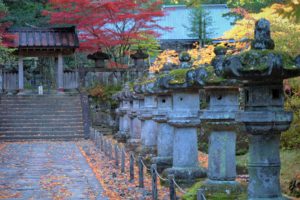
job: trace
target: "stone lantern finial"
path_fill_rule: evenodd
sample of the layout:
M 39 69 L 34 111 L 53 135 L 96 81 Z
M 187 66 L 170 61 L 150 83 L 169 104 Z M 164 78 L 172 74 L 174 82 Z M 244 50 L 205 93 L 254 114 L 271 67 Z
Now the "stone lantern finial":
M 179 55 L 179 59 L 181 63 L 180 66 L 180 68 L 190 68 L 191 66 L 191 62 L 190 64 L 191 58 L 191 57 L 189 53 L 187 52 L 183 52 Z
M 274 49 L 275 45 L 273 40 L 271 39 L 270 26 L 270 22 L 267 20 L 263 18 L 259 20 L 258 20 L 255 25 L 254 38 L 255 38 L 251 45 L 251 48 L 254 49 L 260 50 L 269 49 Z

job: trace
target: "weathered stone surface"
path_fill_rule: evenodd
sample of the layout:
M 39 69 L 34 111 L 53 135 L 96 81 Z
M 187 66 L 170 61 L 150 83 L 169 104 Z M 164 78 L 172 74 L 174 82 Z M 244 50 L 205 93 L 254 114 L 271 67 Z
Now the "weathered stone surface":
M 162 94 L 157 97 L 158 99 L 158 106 L 156 112 L 154 112 L 153 117 L 154 115 L 153 120 L 157 122 L 158 124 L 157 148 L 157 157 L 156 157 L 152 159 L 152 163 L 153 163 L 157 164 L 157 168 L 159 172 L 166 168 L 172 166 L 173 148 L 173 144 L 174 130 L 172 126 L 171 126 L 167 123 L 168 119 L 168 114 L 172 109 L 172 99 L 170 95 L 165 95 L 167 94 L 162 95 Z
M 135 92 L 139 93 L 144 94 L 144 104 L 143 108 L 139 110 L 138 118 L 142 121 L 141 134 L 141 144 L 142 142 L 141 153 L 144 154 L 153 154 L 156 152 L 157 138 L 157 133 L 158 129 L 157 124 L 153 119 L 153 112 L 156 110 L 157 106 L 157 99 L 156 95 L 152 94 L 154 93 L 154 84 L 153 82 L 149 82 L 149 83 L 142 85 L 140 89 L 139 88 L 135 88 Z M 153 78 L 153 74 L 149 73 L 149 79 Z
M 280 183 L 280 157 L 279 155 L 280 133 L 272 135 L 250 135 L 249 164 L 248 170 L 250 177 L 248 191 L 249 199 L 256 199 L 260 198 L 271 199 L 284 199 L 281 194 Z
M 237 125 L 235 121 L 235 115 L 239 108 L 238 97 L 238 88 L 235 86 L 206 86 L 206 92 L 209 97 L 209 104 L 207 109 L 200 112 L 200 117 L 203 129 L 209 134 L 209 149 L 208 151 L 209 155 L 208 178 L 203 186 L 204 189 L 211 192 L 216 191 L 224 193 L 240 192 L 239 185 L 235 180 L 236 178 L 236 163 L 235 159 L 236 145 L 236 137 Z
M 126 142 L 126 141 L 129 136 L 131 125 L 131 120 L 129 116 L 130 110 L 131 108 L 132 94 L 130 90 L 130 88 L 128 84 L 125 84 L 125 85 L 122 91 L 116 94 L 113 98 L 119 100 L 120 102 L 120 106 L 117 111 L 117 113 L 119 116 L 119 129 L 118 133 L 114 136 L 119 142 Z
M 267 20 L 263 18 L 259 20 L 258 20 L 255 25 L 254 37 L 255 39 L 252 43 L 251 45 L 252 49 L 261 49 L 259 50 L 268 49 L 274 49 L 275 47 L 274 41 L 271 38 L 270 26 L 270 22 Z
M 298 76 L 300 73 L 300 69 L 297 63 L 297 58 L 295 61 L 283 53 L 272 51 L 274 47 L 273 41 L 270 37 L 270 25 L 267 20 L 261 19 L 256 24 L 255 35 L 255 39 L 252 44 L 252 50 L 239 55 L 229 56 L 224 60 L 220 74 L 227 78 L 233 78 L 242 80 L 245 84 L 244 91 L 244 98 L 245 111 L 238 111 L 235 118 L 237 122 L 243 123 L 245 130 L 249 135 L 250 141 L 249 145 L 250 149 L 249 156 L 249 169 L 250 181 L 248 187 L 248 199 L 255 200 L 261 199 L 276 200 L 283 199 L 280 189 L 279 177 L 280 171 L 279 145 L 280 135 L 281 132 L 287 130 L 292 120 L 292 113 L 284 111 L 283 79 Z

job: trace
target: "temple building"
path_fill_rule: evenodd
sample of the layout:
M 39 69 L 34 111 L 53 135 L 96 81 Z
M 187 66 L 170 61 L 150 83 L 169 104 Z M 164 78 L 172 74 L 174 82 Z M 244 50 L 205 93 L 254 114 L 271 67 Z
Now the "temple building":
M 191 34 L 189 28 L 191 25 L 190 21 L 191 21 L 192 8 L 188 7 L 184 5 L 165 5 L 162 9 L 167 13 L 161 20 L 157 21 L 160 26 L 173 28 L 171 30 L 165 31 L 160 31 L 159 41 L 162 49 L 174 49 L 179 50 L 192 48 L 193 44 L 199 40 L 199 38 L 190 36 Z M 219 43 L 224 33 L 232 28 L 233 18 L 223 16 L 230 11 L 226 4 L 202 4 L 202 7 L 207 16 L 211 20 L 207 27 L 207 38 L 212 40 L 213 43 Z

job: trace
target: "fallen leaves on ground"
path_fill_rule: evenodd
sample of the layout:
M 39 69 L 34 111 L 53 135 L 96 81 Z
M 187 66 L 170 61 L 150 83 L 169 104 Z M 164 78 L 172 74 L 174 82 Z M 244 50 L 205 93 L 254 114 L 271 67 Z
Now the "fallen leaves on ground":
M 206 154 L 202 152 L 199 151 L 198 154 L 198 159 L 200 163 L 200 166 L 206 168 L 208 168 L 208 154 Z
M 13 192 L 15 193 L 6 190 L 4 191 L 0 191 L 0 199 L 6 199 L 19 198 L 21 197 L 21 193 L 19 192 Z
M 77 144 L 82 154 L 86 159 L 93 171 L 98 180 L 101 184 L 104 189 L 104 194 L 111 199 L 117 200 L 122 199 L 138 199 L 148 200 L 152 199 L 151 194 L 151 177 L 148 172 L 144 175 L 144 182 L 145 188 L 138 188 L 138 168 L 136 164 L 134 168 L 135 176 L 134 182 L 129 181 L 129 154 L 126 155 L 125 168 L 125 173 L 121 173 L 120 162 L 118 169 L 115 164 L 115 160 L 111 160 L 106 156 L 100 150 L 96 148 L 92 141 L 88 142 L 78 142 Z M 158 189 L 159 199 L 169 199 L 169 192 L 167 187 L 161 186 L 158 181 Z

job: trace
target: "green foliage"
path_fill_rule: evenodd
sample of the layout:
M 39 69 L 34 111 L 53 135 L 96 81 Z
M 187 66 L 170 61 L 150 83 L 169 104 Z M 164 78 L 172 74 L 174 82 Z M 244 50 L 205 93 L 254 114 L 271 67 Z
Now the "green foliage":
M 273 4 L 274 3 L 281 3 L 284 1 L 282 0 L 227 0 L 227 5 L 232 8 L 235 8 L 239 7 L 243 8 L 252 13 L 256 13 L 261 11 L 261 9 L 269 6 Z
M 214 67 L 212 66 L 207 66 L 205 69 L 207 70 L 208 74 L 207 78 L 204 80 L 208 83 L 220 83 L 224 81 L 225 81 L 227 80 L 221 77 L 216 75 L 215 72 Z
M 211 34 L 211 32 L 209 29 L 209 25 L 210 27 L 212 23 L 212 19 L 209 14 L 209 13 L 204 10 L 201 6 L 198 6 L 193 8 L 191 13 L 189 17 L 190 26 L 186 27 L 186 28 L 189 32 L 189 36 L 198 38 L 201 45 L 203 48 L 206 39 L 207 39 L 209 34 Z
M 147 40 L 134 40 L 133 43 L 130 48 L 133 51 L 137 51 L 135 50 L 141 49 L 151 57 L 155 57 L 159 54 L 161 50 L 160 49 L 160 45 L 157 39 L 153 36 L 149 35 L 148 37 L 147 35 Z
M 277 12 L 284 17 L 289 19 L 298 23 L 300 23 L 300 1 L 296 0 L 286 0 L 285 3 L 287 3 L 278 7 Z
M 20 0 L 16 1 L 10 0 L 3 0 L 4 4 L 8 7 L 8 11 L 9 13 L 7 17 L 6 16 L 6 20 L 12 22 L 14 27 L 35 26 L 43 26 L 48 25 L 47 20 L 48 22 L 48 18 L 42 15 L 42 11 L 46 9 L 47 9 L 46 2 L 47 4 L 47 0 Z
M 94 61 L 92 60 L 87 59 L 87 54 L 82 52 L 75 52 L 73 55 L 69 56 L 65 56 L 64 59 L 64 67 L 67 68 L 72 69 L 84 66 L 87 67 L 94 67 Z
M 201 189 L 201 187 L 203 183 L 202 182 L 198 182 L 196 183 L 190 188 L 189 189 L 186 194 L 181 198 L 184 200 L 195 200 L 197 199 L 196 197 L 197 191 L 200 187 Z
M 186 76 L 187 72 L 191 69 L 187 68 L 185 69 L 178 69 L 170 71 L 169 75 L 173 77 L 172 81 L 171 79 L 169 83 L 172 84 L 181 84 L 185 83 L 186 79 Z
M 110 105 L 111 108 L 116 108 L 118 104 L 118 102 L 113 99 L 112 98 L 113 95 L 120 91 L 121 91 L 122 87 L 119 85 L 115 86 L 113 85 L 109 85 L 105 86 L 100 84 L 97 84 L 92 87 L 93 88 L 88 89 L 89 96 L 91 96 L 96 103 L 104 103 L 108 105 Z
M 293 111 L 294 115 L 293 117 L 293 121 L 291 124 L 290 128 L 286 131 L 282 133 L 281 138 L 281 147 L 285 149 L 300 149 L 300 136 L 299 138 L 300 132 L 300 107 L 300 97 L 295 95 L 291 97 L 287 97 L 286 102 L 286 109 L 292 111 Z
M 226 4 L 227 2 L 227 0 L 164 0 L 164 4 L 167 5 L 181 4 L 185 4 L 189 6 L 199 6 L 201 4 Z
M 9 62 L 13 62 L 15 59 L 15 58 L 12 54 L 12 52 L 16 49 L 9 49 L 2 46 L 0 46 L 0 62 L 1 64 Z
M 300 173 L 300 153 L 299 149 L 296 149 L 292 150 L 282 150 L 280 151 L 281 165 L 280 179 L 281 187 L 284 193 L 289 195 L 290 196 L 297 196 L 297 194 L 295 193 L 291 193 L 289 187 L 291 180 L 297 176 L 299 177 Z

